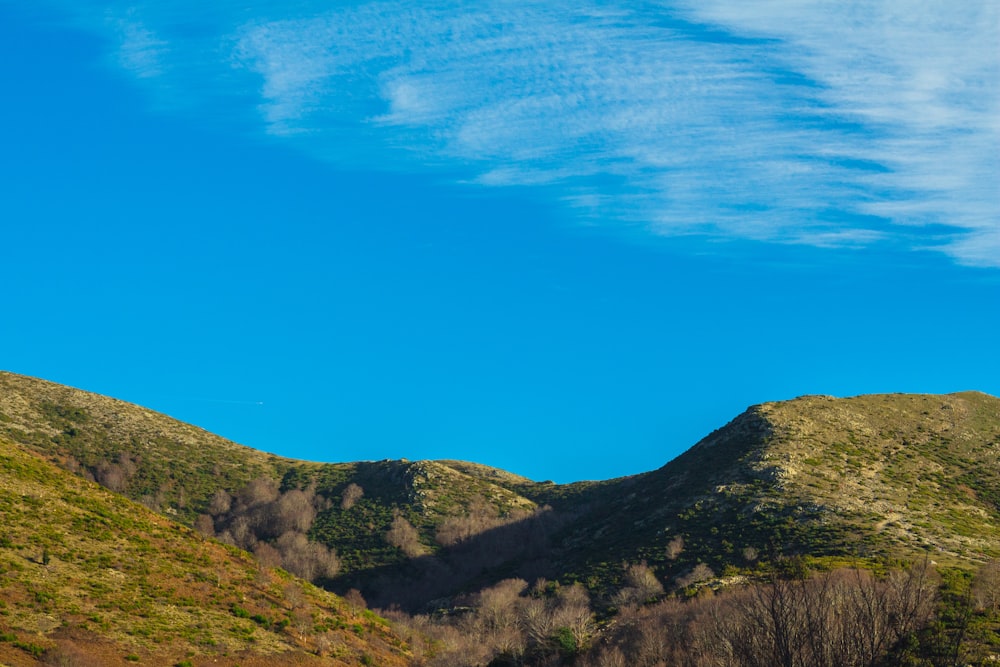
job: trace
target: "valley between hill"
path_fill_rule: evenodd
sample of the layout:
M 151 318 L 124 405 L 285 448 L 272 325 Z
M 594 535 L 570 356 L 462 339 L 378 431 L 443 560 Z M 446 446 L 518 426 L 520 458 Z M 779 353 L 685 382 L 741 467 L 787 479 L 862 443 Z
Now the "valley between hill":
M 394 632 L 362 605 L 421 614 L 479 607 L 483 593 L 512 581 L 540 582 L 530 595 L 523 587 L 512 594 L 547 601 L 549 611 L 609 623 L 628 605 L 728 588 L 739 581 L 768 581 L 775 571 L 802 573 L 850 568 L 879 571 L 920 560 L 969 576 L 1000 557 L 1000 399 L 974 392 L 945 395 L 874 395 L 844 399 L 816 396 L 754 406 L 658 470 L 619 479 L 562 485 L 538 482 L 466 461 L 306 462 L 261 453 L 136 405 L 32 378 L 0 372 L 0 439 L 5 446 L 4 521 L 10 528 L 0 551 L 7 558 L 5 592 L 14 608 L 0 626 L 14 628 L 12 642 L 0 643 L 0 655 L 25 655 L 23 633 L 39 632 L 55 647 L 89 642 L 151 655 L 180 650 L 199 655 L 226 638 L 213 655 L 258 654 L 320 655 L 325 641 L 339 647 L 345 661 L 379 659 L 372 664 L 420 664 L 407 645 L 433 646 L 432 630 L 414 630 L 409 620 Z M 274 587 L 286 590 L 324 619 L 295 635 L 296 606 Z M 552 649 L 561 661 L 584 655 L 597 636 L 582 630 L 572 649 Z M 97 594 L 145 600 L 142 614 L 130 615 L 120 600 L 98 610 Z M 214 583 L 239 581 L 248 588 L 223 594 L 211 586 L 213 571 L 225 572 Z M 286 570 L 355 601 L 352 605 L 288 576 Z M 25 577 L 36 568 L 49 583 Z M 106 536 L 108 554 L 92 536 Z M 188 541 L 183 546 L 165 543 L 167 537 Z M 360 624 L 363 632 L 336 635 Z M 196 607 L 200 620 L 184 616 Z

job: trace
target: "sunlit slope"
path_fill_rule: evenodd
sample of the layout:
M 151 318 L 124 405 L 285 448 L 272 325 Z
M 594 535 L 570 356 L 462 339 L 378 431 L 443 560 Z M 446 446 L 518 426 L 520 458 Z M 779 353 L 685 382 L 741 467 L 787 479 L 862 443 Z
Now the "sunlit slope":
M 1000 554 L 1000 399 L 980 393 L 967 392 L 942 396 L 920 395 L 892 395 L 866 396 L 840 400 L 812 396 L 788 402 L 766 404 L 760 408 L 771 427 L 767 452 L 754 465 L 777 480 L 776 488 L 792 499 L 815 502 L 835 514 L 851 518 L 875 533 L 874 543 L 885 548 L 927 548 L 940 557 L 979 559 Z
M 977 392 L 946 395 L 874 395 L 843 399 L 816 396 L 754 406 L 657 471 L 592 486 L 582 494 L 590 509 L 564 531 L 562 542 L 566 567 L 587 575 L 612 570 L 616 560 L 648 559 L 665 575 L 680 575 L 700 560 L 720 571 L 727 567 L 751 567 L 760 560 L 797 556 L 866 559 L 928 553 L 937 561 L 974 563 L 1000 554 L 1000 399 Z M 685 547 L 678 556 L 669 546 L 680 535 Z
M 0 437 L 0 612 L 0 663 L 30 665 L 43 658 L 46 664 L 175 664 L 183 660 L 225 665 L 408 664 L 405 648 L 384 621 L 283 572 L 262 568 L 247 554 L 197 535 L 191 530 L 59 468 Z
M 119 481 L 110 485 L 114 490 L 190 521 L 218 488 L 236 489 L 258 476 L 280 477 L 293 462 L 236 444 L 202 429 L 130 403 L 35 378 L 0 372 L 0 435 L 30 448 L 73 471 L 100 477 L 100 466 L 117 466 L 124 469 Z
M 533 481 L 493 468 L 463 461 L 392 461 L 321 463 L 289 460 L 252 450 L 138 406 L 35 379 L 0 373 L 0 433 L 79 473 L 105 481 L 108 463 L 128 467 L 129 475 L 109 480 L 128 496 L 190 524 L 210 511 L 210 499 L 220 490 L 235 497 L 250 480 L 265 476 L 286 489 L 304 489 L 316 494 L 318 510 L 308 535 L 338 551 L 341 573 L 327 584 L 341 592 L 354 587 L 379 604 L 404 603 L 399 591 L 405 581 L 408 606 L 471 590 L 510 576 L 582 581 L 596 591 L 619 585 L 624 564 L 646 560 L 667 584 L 704 562 L 716 573 L 751 570 L 765 562 L 792 557 L 856 561 L 929 554 L 941 562 L 973 563 L 1000 553 L 1000 399 L 973 392 L 948 395 L 874 395 L 843 399 L 815 396 L 754 406 L 658 470 L 621 479 L 560 485 Z M 350 443 L 340 443 L 336 450 L 351 455 Z
M 415 526 L 430 551 L 439 548 L 435 538 L 439 525 L 448 518 L 470 514 L 470 508 L 486 505 L 494 515 L 533 511 L 535 504 L 505 483 L 511 480 L 528 481 L 492 468 L 456 462 L 404 461 L 321 463 L 292 460 L 253 450 L 167 416 L 130 403 L 35 378 L 0 372 L 0 435 L 29 448 L 57 464 L 190 525 L 209 510 L 212 497 L 219 491 L 237 495 L 252 479 L 271 478 L 283 488 L 312 489 L 323 502 L 310 535 L 339 550 L 344 573 L 372 568 L 405 560 L 406 555 L 383 538 L 396 516 L 403 516 Z M 344 495 L 351 486 L 363 490 L 359 499 L 346 507 Z M 353 453 L 348 442 L 339 449 L 348 457 Z

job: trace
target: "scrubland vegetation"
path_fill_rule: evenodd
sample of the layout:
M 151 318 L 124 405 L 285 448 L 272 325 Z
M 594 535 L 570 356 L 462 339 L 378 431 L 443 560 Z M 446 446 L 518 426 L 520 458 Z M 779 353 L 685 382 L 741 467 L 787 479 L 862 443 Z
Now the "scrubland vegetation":
M 1000 643 L 1000 609 L 996 602 L 1000 560 L 985 564 L 974 574 L 949 570 L 944 578 L 928 560 L 876 570 L 847 568 L 815 572 L 802 571 L 800 563 L 784 563 L 779 570 L 727 583 L 716 581 L 645 599 L 628 590 L 614 601 L 630 600 L 621 607 L 607 606 L 610 601 L 592 601 L 580 584 L 566 586 L 540 581 L 529 587 L 523 580 L 505 580 L 466 599 L 467 604 L 436 615 L 387 614 L 402 627 L 410 627 L 409 641 L 422 648 L 417 664 L 439 667 L 475 665 L 509 665 L 601 667 L 863 667 L 902 665 L 937 667 L 995 664 Z M 632 565 L 630 574 L 648 580 L 651 575 L 643 565 Z
M 248 665 L 261 658 L 271 665 L 358 664 L 404 665 L 410 662 L 405 642 L 374 614 L 256 560 L 247 552 L 199 536 L 196 532 L 127 499 L 77 477 L 0 438 L 0 664 L 20 665 L 43 664 L 83 667 L 139 663 L 157 665 L 190 664 Z
M 1000 399 L 974 393 L 934 396 L 811 397 L 753 407 L 659 470 L 623 479 L 563 485 L 536 482 L 477 464 L 451 461 L 388 461 L 324 464 L 289 460 L 257 452 L 136 406 L 33 379 L 0 373 L 0 442 L 4 442 L 0 550 L 0 662 L 79 665 L 161 663 L 166 654 L 184 663 L 267 664 L 363 664 L 576 666 L 920 665 L 930 667 L 998 664 L 1000 636 Z

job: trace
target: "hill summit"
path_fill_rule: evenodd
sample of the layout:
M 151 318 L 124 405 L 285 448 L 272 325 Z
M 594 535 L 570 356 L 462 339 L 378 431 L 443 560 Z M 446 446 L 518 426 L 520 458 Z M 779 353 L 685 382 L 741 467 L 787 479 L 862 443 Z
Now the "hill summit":
M 416 609 L 512 576 L 583 582 L 594 593 L 611 591 L 625 580 L 622 564 L 645 562 L 668 588 L 689 581 L 693 570 L 744 571 L 778 559 L 801 557 L 818 562 L 868 562 L 929 553 L 937 562 L 972 565 L 1000 556 L 1000 399 L 976 392 L 941 395 L 886 394 L 843 398 L 813 396 L 753 406 L 658 470 L 618 479 L 561 485 L 535 481 L 473 463 L 453 461 L 305 462 L 260 453 L 157 413 L 110 398 L 15 374 L 0 373 L 0 435 L 164 514 L 248 550 L 280 549 L 278 532 L 294 524 L 304 537 L 336 552 L 339 568 L 322 582 L 335 591 L 359 590 L 373 603 Z M 294 490 L 308 497 L 298 518 L 287 514 Z
M 753 406 L 657 470 L 616 479 L 560 485 L 532 480 L 471 462 L 390 460 L 325 463 L 293 460 L 256 451 L 139 406 L 37 379 L 0 372 L 0 585 L 0 660 L 14 664 L 343 664 L 508 665 L 687 664 L 697 653 L 713 664 L 866 665 L 959 663 L 938 657 L 963 655 L 961 664 L 986 664 L 997 652 L 1000 615 L 1000 399 L 976 392 L 939 395 L 810 396 Z M 797 657 L 783 656 L 778 635 L 797 636 Z M 802 618 L 824 619 L 825 644 Z M 387 609 L 391 624 L 363 607 Z

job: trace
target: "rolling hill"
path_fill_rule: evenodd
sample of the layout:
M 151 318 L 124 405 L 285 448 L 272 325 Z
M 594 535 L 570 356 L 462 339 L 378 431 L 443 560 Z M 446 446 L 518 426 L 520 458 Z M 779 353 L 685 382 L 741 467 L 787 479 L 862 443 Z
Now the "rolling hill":
M 340 569 L 315 580 L 341 594 L 355 587 L 374 605 L 422 609 L 510 577 L 583 582 L 592 593 L 607 597 L 624 584 L 625 564 L 644 561 L 667 587 L 689 584 L 694 570 L 722 575 L 753 571 L 768 563 L 794 557 L 818 567 L 909 558 L 926 553 L 940 563 L 970 567 L 1000 554 L 1000 399 L 974 392 L 945 395 L 876 395 L 842 399 L 814 396 L 754 406 L 658 470 L 619 479 L 563 485 L 534 481 L 473 463 L 453 461 L 303 462 L 254 451 L 154 412 L 109 398 L 15 374 L 0 373 L 0 435 L 67 469 L 89 477 L 176 520 L 250 549 L 277 543 L 276 509 L 290 491 L 305 493 L 314 507 L 303 526 L 310 539 L 336 550 Z M 246 498 L 253 482 L 267 479 L 274 488 L 264 500 Z
M 194 531 L 58 467 L 4 438 L 0 438 L 0 657 L 5 665 L 74 665 L 272 665 L 367 664 L 402 665 L 410 662 L 405 644 L 383 620 L 282 571 L 263 567 L 246 553 L 203 538 Z

